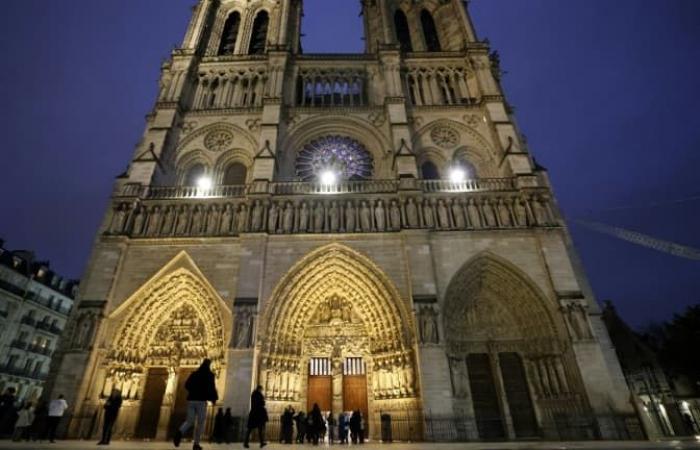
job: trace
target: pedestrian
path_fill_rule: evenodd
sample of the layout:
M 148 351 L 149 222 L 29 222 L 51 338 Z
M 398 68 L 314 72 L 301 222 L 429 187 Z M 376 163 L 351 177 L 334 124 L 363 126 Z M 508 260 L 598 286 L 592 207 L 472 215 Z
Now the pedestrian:
M 306 432 L 306 417 L 305 412 L 301 411 L 294 417 L 294 421 L 296 425 L 297 433 L 296 442 L 303 445 Z
M 285 410 L 282 416 L 281 421 L 282 432 L 281 441 L 286 444 L 292 444 L 293 439 L 294 419 L 294 410 L 290 404 Z
M 361 411 L 357 410 L 359 428 L 358 433 L 359 431 L 359 436 L 358 436 L 360 444 L 364 444 L 365 438 L 365 425 L 364 418 Z
M 360 432 L 360 426 L 361 419 L 359 415 L 359 411 L 355 410 L 352 414 L 350 418 L 349 425 L 351 437 L 352 444 L 358 444 L 359 440 Z
M 12 428 L 15 418 L 15 407 L 16 397 L 15 395 L 16 391 L 14 387 L 8 387 L 0 397 L 0 437 L 11 433 Z
M 347 427 L 348 425 L 346 416 L 344 412 L 341 412 L 338 417 L 338 431 L 339 439 L 341 444 L 347 444 Z
M 32 440 L 36 441 L 37 440 L 42 441 L 46 436 L 47 423 L 48 413 L 48 405 L 46 401 L 42 399 L 38 404 L 34 412 L 35 418 L 30 430 L 30 435 Z
M 56 399 L 50 401 L 48 408 L 47 429 L 49 442 L 54 443 L 57 428 L 64 414 L 68 407 L 68 404 L 61 393 Z
M 258 385 L 251 395 L 251 407 L 247 424 L 247 430 L 244 442 L 244 447 L 249 449 L 249 441 L 251 433 L 257 428 L 260 441 L 260 448 L 266 447 L 267 443 L 265 440 L 265 426 L 269 419 L 265 404 L 265 399 L 262 390 L 262 386 Z
M 234 423 L 234 420 L 232 415 L 231 408 L 226 408 L 224 416 L 224 442 L 229 445 L 234 439 L 233 433 L 234 433 L 233 427 Z
M 330 446 L 334 443 L 335 437 L 335 431 L 336 421 L 334 416 L 333 415 L 332 411 L 328 413 L 327 420 L 327 426 L 329 441 Z
M 185 388 L 188 392 L 187 399 L 187 417 L 185 422 L 175 432 L 173 440 L 175 447 L 179 447 L 183 434 L 187 432 L 190 428 L 194 427 L 193 450 L 201 450 L 200 441 L 205 425 L 208 401 L 215 405 L 218 398 L 215 382 L 215 376 L 211 369 L 211 360 L 205 358 L 199 367 L 188 378 L 185 384 Z
M 324 435 L 325 431 L 325 424 L 323 416 L 319 406 L 317 403 L 315 403 L 310 414 L 312 426 L 312 434 L 313 445 L 319 445 L 319 439 Z
M 14 432 L 12 438 L 13 441 L 19 441 L 23 439 L 29 440 L 29 434 L 28 432 L 34 421 L 34 409 L 30 401 L 19 411 L 17 420 L 15 424 Z
M 215 415 L 213 431 L 212 432 L 211 441 L 219 444 L 223 443 L 224 439 L 224 426 L 225 420 L 224 415 L 223 408 L 218 408 L 217 414 Z
M 104 407 L 104 420 L 102 437 L 100 441 L 97 445 L 108 445 L 110 444 L 113 428 L 118 416 L 119 411 L 122 405 L 122 398 L 120 390 L 114 389 L 106 401 Z

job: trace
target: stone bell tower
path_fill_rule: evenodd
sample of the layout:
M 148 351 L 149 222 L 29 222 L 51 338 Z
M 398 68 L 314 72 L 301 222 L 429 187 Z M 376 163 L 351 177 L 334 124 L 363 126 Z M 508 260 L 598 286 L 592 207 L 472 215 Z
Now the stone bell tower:
M 250 390 L 262 384 L 272 416 L 289 406 L 306 411 L 316 402 L 325 411 L 361 410 L 372 437 L 378 437 L 381 414 L 393 416 L 395 440 L 460 440 L 587 437 L 622 438 L 632 436 L 632 411 L 625 382 L 544 169 L 536 165 L 520 134 L 500 84 L 500 64 L 486 42 L 477 39 L 463 0 L 362 0 L 366 47 L 362 54 L 306 54 L 300 48 L 302 0 L 198 0 L 182 44 L 162 66 L 158 97 L 126 173 L 119 176 L 95 242 L 70 325 L 52 368 L 47 391 L 64 394 L 72 408 L 66 422 L 71 436 L 92 437 L 107 395 L 118 388 L 126 400 L 114 435 L 127 438 L 166 438 L 184 414 L 183 381 L 204 356 L 213 360 L 221 402 L 240 418 L 247 414 Z

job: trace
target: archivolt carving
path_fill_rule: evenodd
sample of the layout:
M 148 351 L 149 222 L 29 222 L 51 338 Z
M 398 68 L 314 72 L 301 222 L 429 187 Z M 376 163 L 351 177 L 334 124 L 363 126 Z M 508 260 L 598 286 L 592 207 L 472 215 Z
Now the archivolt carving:
M 343 245 L 333 244 L 314 251 L 295 265 L 276 287 L 266 308 L 262 327 L 264 352 L 301 353 L 304 330 L 320 306 L 335 296 L 339 296 L 354 306 L 354 311 L 365 326 L 369 335 L 371 353 L 400 352 L 409 349 L 413 338 L 409 318 L 396 289 L 376 265 L 359 253 Z
M 553 315 L 542 293 L 524 275 L 519 273 L 507 263 L 490 254 L 485 254 L 472 259 L 455 274 L 447 289 L 445 297 L 445 327 L 447 340 L 455 343 L 481 341 L 516 340 L 553 341 L 558 334 L 553 319 Z
M 230 312 L 216 292 L 206 281 L 188 257 L 182 253 L 114 312 L 110 318 L 117 326 L 108 350 L 107 363 L 112 367 L 131 368 L 137 370 L 147 365 L 195 365 L 205 357 L 211 358 L 217 368 L 224 362 L 227 339 L 230 331 Z M 171 271 L 172 266 L 180 266 Z

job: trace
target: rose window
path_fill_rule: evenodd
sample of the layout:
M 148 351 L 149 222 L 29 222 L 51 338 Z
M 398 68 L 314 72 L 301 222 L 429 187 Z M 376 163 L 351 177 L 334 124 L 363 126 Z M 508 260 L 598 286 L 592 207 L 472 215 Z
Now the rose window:
M 309 143 L 299 152 L 296 162 L 296 173 L 303 181 L 322 181 L 327 174 L 333 174 L 333 179 L 346 180 L 362 180 L 371 178 L 373 171 L 373 163 L 372 156 L 362 144 L 355 140 L 348 137 L 338 136 L 327 136 L 313 140 Z

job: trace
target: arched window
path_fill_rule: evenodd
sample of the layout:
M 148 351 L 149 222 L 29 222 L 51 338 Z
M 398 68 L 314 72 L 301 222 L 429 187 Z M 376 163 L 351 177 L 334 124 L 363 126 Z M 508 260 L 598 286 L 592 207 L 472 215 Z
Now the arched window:
M 227 167 L 224 176 L 223 181 L 223 185 L 228 186 L 242 185 L 246 184 L 247 176 L 247 167 L 240 163 L 233 163 Z
M 430 52 L 441 52 L 441 47 L 436 26 L 432 16 L 426 9 L 421 12 L 421 22 L 425 39 L 427 50 Z
M 206 171 L 205 167 L 201 164 L 195 164 L 187 170 L 183 182 L 183 186 L 197 186 L 199 179 L 205 175 Z
M 250 44 L 248 53 L 252 55 L 264 54 L 266 46 L 269 21 L 269 14 L 265 11 L 260 11 L 254 21 L 252 31 Z
M 229 15 L 225 23 L 218 54 L 221 55 L 230 55 L 234 54 L 236 44 L 240 26 L 240 14 L 236 11 L 235 11 Z
M 459 155 L 455 159 L 455 165 L 464 171 L 467 180 L 469 180 L 478 178 L 477 170 L 474 165 L 463 156 Z
M 437 167 L 434 163 L 430 161 L 425 161 L 421 166 L 421 171 L 422 179 L 427 180 L 435 180 L 439 179 L 439 172 Z
M 394 20 L 396 35 L 400 48 L 402 52 L 412 52 L 413 50 L 408 22 L 406 17 L 402 10 L 397 10 L 394 16 Z

